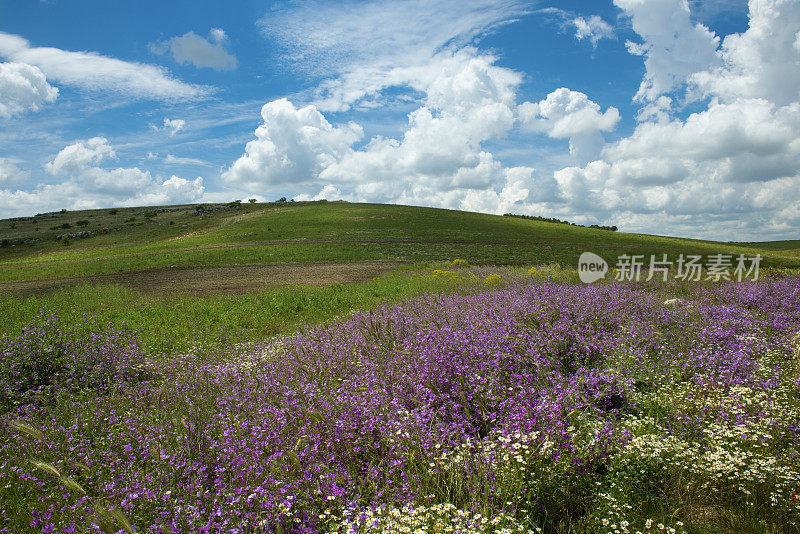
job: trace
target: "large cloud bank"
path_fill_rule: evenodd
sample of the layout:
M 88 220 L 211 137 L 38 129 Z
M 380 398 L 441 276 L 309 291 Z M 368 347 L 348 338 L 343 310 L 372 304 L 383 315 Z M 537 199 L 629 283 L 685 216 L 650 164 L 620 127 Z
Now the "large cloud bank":
M 328 59 L 336 73 L 321 84 L 315 104 L 296 106 L 285 98 L 264 104 L 261 124 L 241 157 L 222 174 L 227 182 L 256 191 L 286 188 L 303 193 L 298 198 L 338 197 L 355 200 L 410 203 L 502 213 L 506 211 L 566 215 L 578 220 L 618 224 L 623 229 L 736 239 L 784 235 L 800 223 L 800 3 L 788 0 L 751 0 L 748 31 L 721 39 L 706 27 L 693 21 L 687 0 L 614 0 L 639 39 L 627 42 L 629 53 L 642 57 L 646 72 L 632 100 L 640 106 L 634 131 L 625 138 L 614 134 L 620 118 L 618 110 L 592 101 L 590 95 L 558 86 L 539 102 L 517 102 L 521 75 L 498 65 L 496 58 L 456 39 L 461 35 L 473 36 L 505 21 L 498 12 L 482 11 L 479 24 L 470 13 L 458 12 L 464 20 L 430 46 L 413 39 L 413 54 L 384 56 L 359 49 L 359 61 L 347 63 L 332 55 Z M 392 87 L 413 93 L 419 106 L 410 113 L 402 136 L 363 138 L 363 128 L 353 122 L 335 124 L 325 113 L 382 101 Z M 568 140 L 573 165 L 542 173 L 529 167 L 506 167 L 488 147 L 511 133 L 528 132 L 532 146 L 540 136 Z M 333 16 L 323 43 L 310 38 L 297 54 L 309 54 L 309 48 L 335 49 L 339 38 Z M 298 42 L 314 20 L 295 23 Z M 701 110 L 690 114 L 682 112 L 687 103 Z

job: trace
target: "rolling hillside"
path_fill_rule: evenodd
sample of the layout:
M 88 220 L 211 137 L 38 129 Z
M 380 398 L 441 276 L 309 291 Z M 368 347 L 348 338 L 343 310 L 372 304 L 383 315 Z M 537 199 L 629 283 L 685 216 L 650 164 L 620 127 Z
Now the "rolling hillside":
M 518 218 L 430 208 L 336 202 L 196 205 L 59 212 L 0 222 L 0 288 L 30 291 L 72 283 L 77 276 L 141 287 L 179 287 L 188 280 L 213 280 L 209 291 L 247 291 L 249 281 L 282 280 L 288 276 L 287 283 L 330 281 L 359 281 L 402 263 L 462 258 L 472 263 L 516 265 L 551 263 L 574 266 L 580 253 L 589 249 L 613 264 L 620 254 L 665 254 L 762 253 L 765 266 L 800 267 L 797 242 L 733 244 L 626 233 Z M 355 276 L 335 278 L 337 272 L 355 272 Z M 327 266 L 327 274 L 319 274 L 320 266 Z M 247 271 L 230 267 L 247 264 Z

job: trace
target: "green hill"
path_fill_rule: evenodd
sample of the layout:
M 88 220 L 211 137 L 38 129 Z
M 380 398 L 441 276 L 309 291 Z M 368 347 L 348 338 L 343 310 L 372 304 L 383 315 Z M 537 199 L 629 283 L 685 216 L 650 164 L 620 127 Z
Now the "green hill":
M 588 250 L 598 253 L 613 265 L 620 254 L 666 255 L 674 259 L 679 254 L 763 254 L 765 266 L 800 267 L 800 252 L 797 242 L 751 243 L 725 243 L 625 233 L 519 218 L 422 207 L 324 202 L 294 203 L 193 205 L 58 212 L 0 222 L 0 288 L 34 287 L 37 279 L 48 288 L 70 282 L 69 277 L 96 277 L 114 282 L 124 274 L 128 280 L 141 276 L 156 284 L 175 279 L 175 272 L 200 277 L 198 269 L 222 269 L 207 275 L 224 285 L 225 276 L 242 278 L 232 266 L 247 265 L 251 272 L 286 265 L 291 272 L 302 266 L 322 262 L 354 269 L 359 264 L 377 266 L 365 274 L 371 276 L 380 265 L 391 266 L 404 262 L 437 261 L 462 258 L 474 264 L 517 265 L 552 263 L 575 265 L 581 252 Z

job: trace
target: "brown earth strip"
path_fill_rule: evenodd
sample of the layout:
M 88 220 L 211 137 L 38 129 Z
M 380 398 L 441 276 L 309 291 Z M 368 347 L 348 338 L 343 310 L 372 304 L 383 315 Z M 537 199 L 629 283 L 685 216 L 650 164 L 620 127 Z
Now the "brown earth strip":
M 288 285 L 326 285 L 336 283 L 356 283 L 363 282 L 387 272 L 401 263 L 390 261 L 354 261 L 350 262 L 306 262 L 249 264 L 206 267 L 168 267 L 94 275 L 17 281 L 0 283 L 0 291 L 22 297 L 46 293 L 64 286 L 90 284 L 120 284 L 153 295 L 183 295 L 198 296 L 214 294 L 239 294 Z

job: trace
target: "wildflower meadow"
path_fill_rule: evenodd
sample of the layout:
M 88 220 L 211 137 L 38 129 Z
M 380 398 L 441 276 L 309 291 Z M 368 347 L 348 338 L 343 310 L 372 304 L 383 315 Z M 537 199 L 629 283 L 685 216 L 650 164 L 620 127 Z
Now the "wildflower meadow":
M 295 332 L 210 353 L 199 349 L 168 357 L 151 355 L 129 329 L 107 326 L 86 336 L 47 312 L 1 346 L 0 532 L 281 533 L 541 533 L 800 532 L 800 276 L 786 272 L 770 272 L 757 281 L 708 283 L 650 282 L 567 283 L 534 269 L 524 274 L 472 269 L 478 282 L 454 291 L 432 292 L 344 315 L 326 323 L 300 326 Z M 457 277 L 466 267 L 459 265 L 435 275 Z

